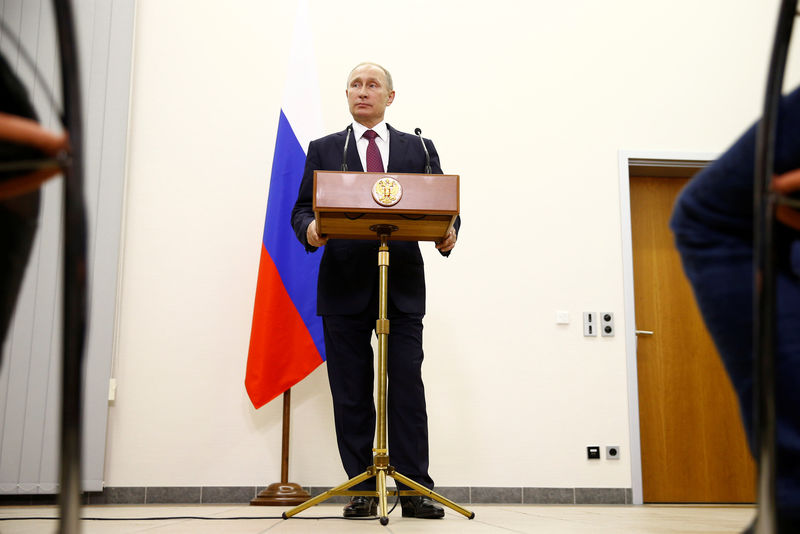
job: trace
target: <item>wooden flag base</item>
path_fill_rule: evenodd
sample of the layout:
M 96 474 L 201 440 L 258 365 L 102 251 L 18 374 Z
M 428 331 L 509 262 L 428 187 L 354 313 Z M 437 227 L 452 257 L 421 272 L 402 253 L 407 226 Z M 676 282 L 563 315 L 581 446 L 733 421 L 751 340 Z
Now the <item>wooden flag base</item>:
M 298 484 L 292 483 L 279 482 L 271 484 L 265 489 L 259 493 L 257 497 L 250 501 L 250 505 L 263 506 L 292 506 L 301 504 L 311 498 L 310 494 L 304 490 Z
M 250 501 L 250 505 L 267 506 L 293 506 L 302 504 L 311 498 L 310 494 L 303 490 L 299 484 L 288 482 L 290 411 L 291 397 L 291 389 L 287 389 L 283 395 L 282 445 L 281 464 L 281 482 L 271 484 Z

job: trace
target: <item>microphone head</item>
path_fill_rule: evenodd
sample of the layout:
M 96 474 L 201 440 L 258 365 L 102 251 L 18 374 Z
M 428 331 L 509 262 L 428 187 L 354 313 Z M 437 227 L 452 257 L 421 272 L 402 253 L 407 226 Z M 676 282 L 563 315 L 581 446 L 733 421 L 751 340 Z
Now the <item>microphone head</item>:
M 414 131 L 416 135 L 420 135 L 421 133 L 421 129 L 416 127 Z

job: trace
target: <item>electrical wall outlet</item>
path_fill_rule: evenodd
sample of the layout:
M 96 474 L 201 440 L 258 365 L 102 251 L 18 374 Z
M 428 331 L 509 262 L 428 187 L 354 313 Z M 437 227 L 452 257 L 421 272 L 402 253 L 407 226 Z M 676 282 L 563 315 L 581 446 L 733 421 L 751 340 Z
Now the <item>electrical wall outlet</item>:
M 596 312 L 583 312 L 584 336 L 597 336 L 598 327 L 597 314 Z
M 588 446 L 587 449 L 587 459 L 591 460 L 596 459 L 600 459 L 600 447 L 598 446 Z
M 620 460 L 620 446 L 606 446 L 606 460 Z
M 614 320 L 614 316 L 613 312 L 600 312 L 600 326 L 601 336 L 610 337 L 615 335 Z

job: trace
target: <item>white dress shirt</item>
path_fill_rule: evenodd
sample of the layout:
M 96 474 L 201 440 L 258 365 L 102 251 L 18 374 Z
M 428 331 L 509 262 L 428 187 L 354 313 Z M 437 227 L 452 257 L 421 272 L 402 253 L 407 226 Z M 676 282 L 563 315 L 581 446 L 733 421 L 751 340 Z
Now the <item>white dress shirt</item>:
M 377 133 L 375 140 L 379 150 L 383 164 L 384 171 L 388 170 L 389 152 L 389 132 L 385 121 L 382 121 L 372 128 L 368 128 L 354 121 L 352 125 L 353 129 L 353 133 L 362 167 L 365 172 L 367 168 L 366 159 L 366 153 L 369 142 L 367 138 L 363 137 L 364 132 L 371 129 Z

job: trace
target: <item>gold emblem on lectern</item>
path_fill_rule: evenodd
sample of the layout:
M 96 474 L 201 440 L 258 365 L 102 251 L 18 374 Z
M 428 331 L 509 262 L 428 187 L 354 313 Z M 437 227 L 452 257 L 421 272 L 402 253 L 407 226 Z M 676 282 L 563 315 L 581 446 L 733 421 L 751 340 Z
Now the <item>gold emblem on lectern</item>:
M 391 206 L 397 203 L 402 197 L 402 186 L 398 181 L 390 177 L 386 176 L 376 181 L 372 189 L 372 196 L 376 202 L 383 206 Z

